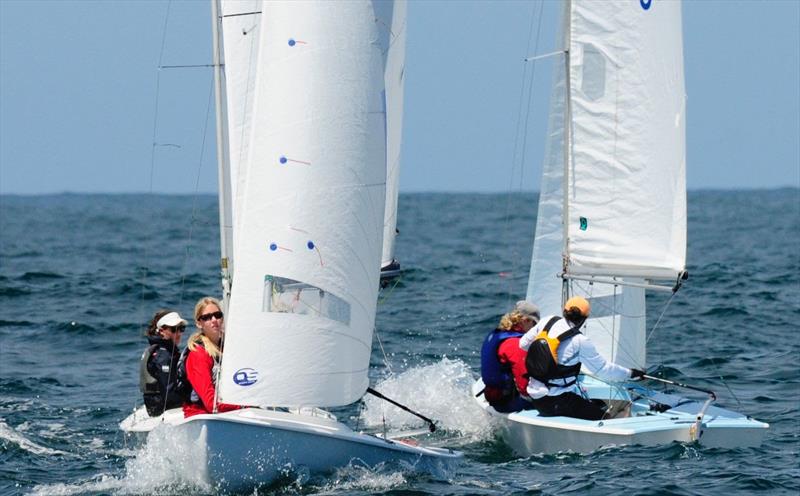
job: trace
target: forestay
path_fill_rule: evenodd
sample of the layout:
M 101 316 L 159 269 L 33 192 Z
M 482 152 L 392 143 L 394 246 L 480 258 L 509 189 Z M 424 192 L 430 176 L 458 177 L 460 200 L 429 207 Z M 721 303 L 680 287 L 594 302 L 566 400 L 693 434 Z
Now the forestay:
M 640 284 L 646 279 L 678 279 L 685 266 L 686 225 L 685 188 L 685 110 L 680 3 L 623 0 L 610 2 L 571 1 L 565 3 L 561 39 L 570 52 L 557 62 L 552 91 L 548 140 L 543 168 L 536 232 L 527 298 L 538 303 L 545 313 L 560 313 L 562 298 L 562 273 L 568 276 L 605 276 Z M 645 366 L 645 290 L 635 287 L 573 281 L 569 292 L 590 298 L 593 318 L 583 328 L 605 357 L 627 366 Z
M 221 402 L 278 406 L 335 406 L 353 402 L 365 393 L 375 314 L 384 216 L 386 142 L 383 105 L 384 71 L 380 39 L 382 28 L 371 1 L 325 2 L 264 2 L 252 33 L 258 37 L 250 133 L 247 146 L 246 182 L 238 182 L 234 255 L 236 270 L 226 324 L 225 351 L 218 385 Z

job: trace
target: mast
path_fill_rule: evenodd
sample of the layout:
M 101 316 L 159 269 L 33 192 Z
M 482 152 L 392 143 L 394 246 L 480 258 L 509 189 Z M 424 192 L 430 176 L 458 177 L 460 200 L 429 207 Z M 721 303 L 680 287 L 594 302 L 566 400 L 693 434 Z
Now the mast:
M 570 103 L 571 97 L 571 76 L 570 63 L 571 35 L 571 18 L 572 0 L 566 0 L 565 5 L 564 34 L 565 94 L 563 131 L 564 135 L 563 152 L 564 169 L 562 186 L 563 190 L 562 218 L 563 234 L 562 269 L 562 276 L 567 274 L 569 255 L 569 189 L 570 173 L 571 107 Z M 562 306 L 569 297 L 568 286 L 568 280 L 565 276 L 562 280 Z
M 216 137 L 217 148 L 220 232 L 221 264 L 221 280 L 223 291 L 223 311 L 227 311 L 231 289 L 231 280 L 233 271 L 232 246 L 232 220 L 230 170 L 227 129 L 227 117 L 224 104 L 225 100 L 225 94 L 222 49 L 220 31 L 221 15 L 220 0 L 211 0 L 212 20 L 212 45 L 215 91 Z

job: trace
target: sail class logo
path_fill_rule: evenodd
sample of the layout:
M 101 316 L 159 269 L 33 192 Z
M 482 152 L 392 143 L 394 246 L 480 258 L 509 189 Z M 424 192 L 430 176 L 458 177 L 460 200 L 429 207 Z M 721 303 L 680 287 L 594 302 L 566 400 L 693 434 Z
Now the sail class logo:
M 258 378 L 258 373 L 255 369 L 249 368 L 243 368 L 238 370 L 234 373 L 233 378 L 234 383 L 240 386 L 248 386 L 253 384 L 257 382 Z
M 641 6 L 644 10 L 648 10 L 651 7 L 652 3 L 653 0 L 640 0 L 640 4 Z

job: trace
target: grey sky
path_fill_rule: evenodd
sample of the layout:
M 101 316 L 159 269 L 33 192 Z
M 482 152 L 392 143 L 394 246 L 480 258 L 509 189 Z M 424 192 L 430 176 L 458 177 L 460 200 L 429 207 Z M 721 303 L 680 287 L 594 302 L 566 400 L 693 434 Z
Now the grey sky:
M 210 69 L 163 69 L 156 92 L 157 72 L 167 9 L 167 1 L 80 1 L 0 0 L 0 193 L 101 192 L 214 192 L 216 181 L 212 113 L 208 108 L 212 77 Z M 527 42 L 532 13 L 543 5 L 538 2 L 411 1 L 409 6 L 405 115 L 401 191 L 506 191 L 510 189 L 538 189 L 552 62 L 537 62 L 524 168 L 512 168 L 524 57 L 532 54 Z M 800 186 L 800 1 L 694 1 L 684 3 L 684 44 L 688 100 L 687 141 L 689 188 L 735 188 Z M 210 62 L 210 9 L 206 0 L 171 2 L 161 65 L 206 64 Z M 538 54 L 553 50 L 557 2 L 545 1 Z

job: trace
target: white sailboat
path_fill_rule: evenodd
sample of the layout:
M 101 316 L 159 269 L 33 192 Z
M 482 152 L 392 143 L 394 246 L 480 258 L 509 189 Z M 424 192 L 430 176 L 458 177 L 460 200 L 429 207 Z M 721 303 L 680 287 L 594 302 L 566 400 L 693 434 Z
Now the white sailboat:
M 582 329 L 606 358 L 626 367 L 646 368 L 645 289 L 676 291 L 686 274 L 685 105 L 680 2 L 640 0 L 593 1 L 573 0 L 563 3 L 562 47 L 553 84 L 547 150 L 545 154 L 531 269 L 526 299 L 536 303 L 545 313 L 559 314 L 566 298 L 577 294 L 590 300 L 593 314 Z M 501 423 L 504 440 L 520 455 L 565 451 L 588 452 L 607 445 L 650 444 L 697 441 L 708 446 L 738 447 L 760 444 L 768 425 L 711 404 L 715 397 L 710 391 L 708 400 L 695 401 L 675 394 L 664 394 L 635 383 L 624 385 L 608 384 L 588 375 L 581 375 L 581 385 L 588 397 L 602 399 L 629 412 L 626 417 L 592 421 L 563 417 L 541 417 L 536 410 L 500 415 L 478 395 L 479 404 Z M 473 391 L 476 395 L 484 388 L 479 379 Z
M 390 91 L 385 80 L 391 59 L 395 15 L 405 24 L 405 1 L 294 2 L 224 1 L 213 5 L 220 175 L 220 215 L 224 300 L 226 320 L 225 349 L 217 381 L 218 401 L 260 407 L 185 418 L 178 409 L 151 420 L 138 410 L 121 424 L 126 431 L 146 431 L 165 423 L 202 451 L 197 468 L 208 482 L 229 490 L 269 483 L 289 470 L 325 472 L 352 464 L 374 466 L 383 463 L 399 463 L 417 470 L 438 473 L 449 470 L 462 454 L 446 449 L 422 446 L 388 434 L 374 435 L 356 432 L 320 408 L 346 405 L 359 400 L 366 392 L 376 306 L 384 224 L 387 146 L 397 143 L 386 135 L 400 130 L 387 122 L 387 112 L 401 109 L 387 101 L 397 95 L 397 85 Z

